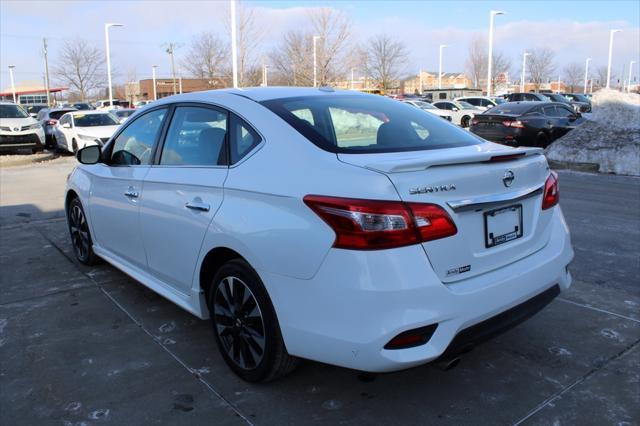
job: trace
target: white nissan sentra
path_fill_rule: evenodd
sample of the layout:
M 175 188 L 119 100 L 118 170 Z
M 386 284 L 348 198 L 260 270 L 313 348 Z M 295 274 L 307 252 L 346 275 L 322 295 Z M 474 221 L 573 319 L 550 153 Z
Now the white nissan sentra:
M 551 171 L 540 148 L 510 148 L 485 141 L 437 117 L 397 101 L 378 96 L 321 88 L 255 88 L 212 91 L 171 96 L 153 103 L 126 122 L 103 148 L 89 145 L 78 152 L 79 165 L 69 177 L 66 195 L 66 213 L 77 260 L 90 265 L 101 258 L 201 319 L 211 318 L 220 352 L 231 369 L 247 381 L 269 381 L 290 371 L 301 358 L 369 372 L 390 372 L 433 361 L 446 362 L 484 340 L 528 318 L 569 287 L 572 279 L 567 268 L 573 257 L 568 228 L 560 208 L 557 175 Z

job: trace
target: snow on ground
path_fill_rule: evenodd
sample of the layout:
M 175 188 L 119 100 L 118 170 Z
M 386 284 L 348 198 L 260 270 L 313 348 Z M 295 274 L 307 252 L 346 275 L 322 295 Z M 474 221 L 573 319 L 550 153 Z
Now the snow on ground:
M 593 112 L 585 123 L 554 142 L 546 150 L 547 157 L 551 160 L 572 163 L 598 163 L 600 172 L 640 176 L 640 94 L 626 94 L 611 90 L 601 90 L 593 94 Z

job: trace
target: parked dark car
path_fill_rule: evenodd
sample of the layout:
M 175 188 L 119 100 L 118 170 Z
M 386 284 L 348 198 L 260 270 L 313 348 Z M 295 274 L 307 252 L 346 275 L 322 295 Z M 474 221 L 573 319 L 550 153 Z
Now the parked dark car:
M 545 102 L 549 102 L 550 99 L 543 94 L 530 92 L 522 93 L 517 92 L 509 94 L 506 98 L 507 102 L 533 101 Z
M 77 110 L 91 110 L 95 109 L 91 106 L 91 104 L 83 102 L 78 102 L 80 103 L 75 103 L 71 106 Z
M 77 110 L 74 108 L 46 108 L 40 110 L 36 118 L 41 124 L 44 130 L 45 136 L 45 147 L 50 148 L 55 147 L 54 134 L 55 136 L 55 126 L 62 115 L 68 112 Z
M 487 140 L 513 146 L 534 146 L 546 148 L 552 142 L 585 121 L 579 112 L 574 111 L 571 106 L 562 103 L 550 102 L 512 102 L 497 106 L 481 114 L 475 116 L 471 123 L 470 131 Z
M 588 96 L 583 94 L 569 93 L 565 93 L 561 94 L 572 103 L 578 103 L 585 106 L 580 108 L 579 112 L 591 112 L 592 107 L 591 100 Z
M 37 117 L 38 112 L 43 109 L 48 107 L 45 105 L 27 105 L 29 106 L 24 106 L 28 113 L 33 117 Z

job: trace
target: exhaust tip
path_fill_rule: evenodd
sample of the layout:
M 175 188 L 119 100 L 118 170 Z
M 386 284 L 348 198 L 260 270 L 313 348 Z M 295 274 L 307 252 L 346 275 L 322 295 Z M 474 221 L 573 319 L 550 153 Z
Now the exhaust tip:
M 455 357 L 453 358 L 452 358 L 436 362 L 434 365 L 437 368 L 443 371 L 449 371 L 457 367 L 460 362 L 461 359 L 459 357 Z

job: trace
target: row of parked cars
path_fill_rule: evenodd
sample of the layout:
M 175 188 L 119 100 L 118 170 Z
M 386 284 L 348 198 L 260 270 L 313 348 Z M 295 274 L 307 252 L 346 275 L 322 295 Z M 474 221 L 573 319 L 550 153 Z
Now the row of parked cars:
M 430 103 L 421 98 L 404 98 L 400 100 L 423 110 L 437 115 L 462 127 L 468 127 L 471 132 L 483 138 L 491 141 L 514 146 L 534 146 L 546 148 L 553 141 L 585 121 L 582 114 L 592 112 L 590 99 L 581 94 L 525 93 L 512 93 L 504 97 L 471 96 Z
M 133 108 L 99 109 L 88 103 L 78 103 L 50 108 L 40 108 L 37 113 L 31 113 L 22 106 L 3 101 L 0 105 L 0 151 L 30 150 L 34 153 L 43 149 L 60 150 L 75 153 L 79 149 L 89 144 L 104 144 L 121 124 L 137 110 Z

